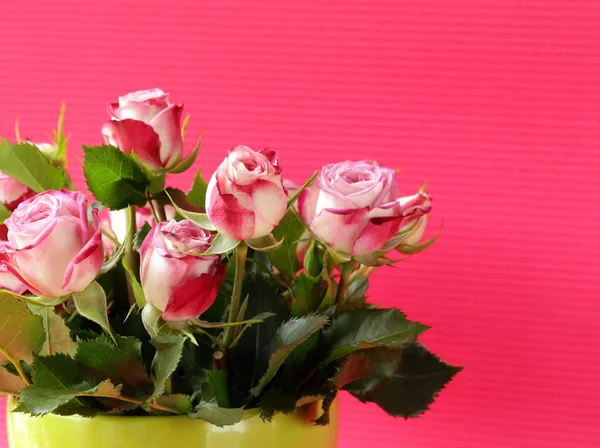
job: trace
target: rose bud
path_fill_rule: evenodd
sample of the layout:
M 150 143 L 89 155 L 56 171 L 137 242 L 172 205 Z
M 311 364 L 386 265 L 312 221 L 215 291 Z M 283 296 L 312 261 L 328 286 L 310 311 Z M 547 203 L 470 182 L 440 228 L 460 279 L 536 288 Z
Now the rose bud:
M 142 287 L 147 301 L 163 313 L 162 318 L 166 321 L 175 321 L 191 319 L 200 315 L 212 305 L 225 275 L 225 266 L 221 264 L 219 255 L 198 256 L 208 250 L 212 242 L 212 235 L 188 220 L 177 221 L 173 220 L 166 222 L 161 222 L 152 229 L 145 239 L 140 250 L 141 262 L 140 272 Z
M 11 291 L 17 294 L 23 294 L 27 290 L 27 286 L 22 283 L 12 272 L 11 273 L 1 260 L 0 262 L 0 290 L 6 290 Z M 0 254 L 5 253 L 5 242 L 0 240 Z M 0 255 L 0 259 L 3 257 Z
M 2 255 L 6 267 L 22 281 L 33 293 L 46 297 L 60 297 L 83 290 L 94 281 L 102 265 L 104 256 L 97 213 L 93 215 L 92 222 L 88 220 L 86 198 L 81 192 L 62 191 L 48 191 L 21 203 L 5 223 L 8 229 L 8 242 Z
M 33 191 L 23 184 L 0 171 L 0 202 L 8 209 L 12 211 L 23 201 L 35 195 Z
M 112 119 L 104 124 L 102 131 L 106 143 L 119 147 L 124 152 L 129 154 L 133 151 L 143 165 L 151 171 L 168 171 L 174 168 L 183 160 L 183 142 L 181 132 L 181 118 L 183 106 L 169 103 L 168 94 L 158 89 L 152 89 L 130 93 L 119 98 L 118 103 L 108 104 L 108 111 Z
M 423 192 L 409 198 L 400 198 L 398 183 L 395 170 L 379 166 L 376 162 L 364 161 L 355 162 L 347 161 L 323 167 L 316 181 L 300 195 L 298 207 L 302 217 L 314 233 L 334 250 L 348 255 L 359 256 L 380 251 L 400 230 L 431 210 L 430 198 Z
M 287 194 L 282 184 L 281 169 L 278 164 L 278 157 L 276 153 L 266 149 L 257 152 L 246 146 L 236 146 L 231 150 L 210 179 L 206 196 L 206 208 L 209 219 L 221 234 L 237 240 L 248 240 L 269 235 L 279 223 L 285 214 L 287 206 Z
M 127 209 L 117 210 L 110 210 L 106 208 L 100 212 L 100 225 L 103 233 L 102 238 L 103 243 L 106 249 L 107 254 L 111 254 L 117 244 L 121 244 L 125 242 L 127 231 Z M 156 224 L 151 208 L 147 206 L 142 208 L 136 208 L 136 230 L 140 231 L 146 222 L 152 227 Z M 165 212 L 167 219 L 173 219 L 175 216 L 175 209 L 171 206 L 166 205 Z

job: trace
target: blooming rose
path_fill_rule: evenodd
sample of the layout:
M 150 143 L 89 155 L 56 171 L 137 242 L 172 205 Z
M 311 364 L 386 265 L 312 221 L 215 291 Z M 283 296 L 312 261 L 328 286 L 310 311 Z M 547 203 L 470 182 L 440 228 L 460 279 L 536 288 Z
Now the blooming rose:
M 23 184 L 0 171 L 0 203 L 10 210 L 14 210 L 18 205 L 21 202 L 35 195 L 33 191 Z
M 181 133 L 181 118 L 183 105 L 170 104 L 167 94 L 159 89 L 152 89 L 131 93 L 119 98 L 119 103 L 108 104 L 108 110 L 112 120 L 105 123 L 102 129 L 102 133 L 107 143 L 118 147 L 126 153 L 134 152 L 142 163 L 151 171 L 167 171 L 175 167 L 183 160 L 183 143 Z
M 409 224 L 430 211 L 431 207 L 429 195 L 422 192 L 407 198 L 400 198 L 398 183 L 395 170 L 379 166 L 376 162 L 366 161 L 353 162 L 347 161 L 323 167 L 316 181 L 300 195 L 298 207 L 302 217 L 314 233 L 336 251 L 356 256 L 373 253 L 379 250 L 402 229 L 406 229 Z
M 84 290 L 96 277 L 101 267 L 104 257 L 98 218 L 95 213 L 92 222 L 88 221 L 86 198 L 81 192 L 62 191 L 48 191 L 21 203 L 5 223 L 8 229 L 8 241 L 5 252 L 0 255 L 5 266 L 23 282 L 33 292 L 44 297 L 59 297 Z
M 207 189 L 206 200 L 206 206 L 208 217 L 220 233 L 228 237 L 239 240 L 246 240 L 266 236 L 277 226 L 285 214 L 287 206 L 287 194 L 282 184 L 281 169 L 278 164 L 278 157 L 275 152 L 267 150 L 255 151 L 246 146 L 237 146 L 230 150 L 227 156 L 217 169 L 211 178 Z
M 8 269 L 4 264 L 0 263 L 0 289 L 4 290 L 8 290 L 18 294 L 23 294 L 27 290 L 27 286 L 25 285 L 11 272 Z M 0 241 L 0 254 L 5 252 L 5 247 L 6 243 L 4 241 Z
M 115 247 L 116 243 L 121 244 L 125 241 L 127 232 L 127 209 L 117 210 L 110 210 L 106 208 L 100 212 L 100 225 L 103 233 L 102 240 L 108 254 L 112 253 Z M 136 227 L 137 231 L 141 230 L 145 223 L 148 223 L 151 227 L 157 224 L 150 208 L 146 206 L 142 208 L 136 208 Z M 167 219 L 173 219 L 175 216 L 175 209 L 171 206 L 166 205 L 165 212 Z
M 147 301 L 163 312 L 163 320 L 168 321 L 184 320 L 196 317 L 208 309 L 214 301 L 225 274 L 225 267 L 220 261 L 220 255 L 198 256 L 208 250 L 212 241 L 212 235 L 188 220 L 179 221 L 172 220 L 167 222 L 161 222 L 152 229 L 145 239 L 140 250 L 141 262 L 141 283 Z

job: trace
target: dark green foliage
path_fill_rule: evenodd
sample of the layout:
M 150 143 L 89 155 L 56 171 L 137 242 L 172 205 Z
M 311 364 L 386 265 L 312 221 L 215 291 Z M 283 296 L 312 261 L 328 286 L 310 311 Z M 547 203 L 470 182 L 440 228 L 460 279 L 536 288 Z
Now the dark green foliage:
M 351 383 L 347 387 L 355 397 L 364 402 L 374 402 L 389 414 L 406 418 L 418 416 L 428 409 L 437 395 L 461 368 L 448 365 L 430 352 L 418 342 L 412 342 L 407 344 L 400 350 L 379 353 L 377 363 L 373 363 L 376 369 L 377 381 L 363 380 L 356 383 Z M 396 370 L 390 370 L 396 362 Z

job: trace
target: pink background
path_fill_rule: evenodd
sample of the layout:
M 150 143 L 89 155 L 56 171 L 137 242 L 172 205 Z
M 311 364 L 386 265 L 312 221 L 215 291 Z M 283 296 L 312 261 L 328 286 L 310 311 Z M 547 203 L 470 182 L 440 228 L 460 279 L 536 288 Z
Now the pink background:
M 99 127 L 107 117 L 104 104 L 131 90 L 160 86 L 193 115 L 186 146 L 191 147 L 203 123 L 206 132 L 199 166 L 211 173 L 230 146 L 239 143 L 278 150 L 287 177 L 300 181 L 325 162 L 368 157 L 402 169 L 402 186 L 408 195 L 426 180 L 435 199 L 435 227 L 444 221 L 443 234 L 433 248 L 394 269 L 383 269 L 376 276 L 371 298 L 378 303 L 399 306 L 413 318 L 434 326 L 423 341 L 450 362 L 467 366 L 421 420 L 394 420 L 377 409 L 344 396 L 341 447 L 600 447 L 600 328 L 600 225 L 600 2 L 596 0 L 538 0 L 256 1 L 78 0 L 28 1 L 2 0 L 0 7 L 0 135 L 12 138 L 14 119 L 19 116 L 23 135 L 39 141 L 52 129 L 61 100 L 68 101 L 66 127 L 71 134 L 71 172 L 81 186 L 79 143 L 100 143 Z M 172 179 L 177 186 L 187 186 L 191 174 Z

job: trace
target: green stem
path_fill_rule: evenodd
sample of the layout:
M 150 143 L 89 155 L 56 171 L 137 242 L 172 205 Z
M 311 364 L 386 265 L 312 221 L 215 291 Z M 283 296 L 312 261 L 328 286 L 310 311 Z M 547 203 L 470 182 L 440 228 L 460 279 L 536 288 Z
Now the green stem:
M 139 405 L 143 405 L 144 403 L 143 401 L 135 399 L 122 396 L 116 397 L 109 395 L 104 395 L 106 396 L 95 394 L 83 394 L 77 396 L 87 396 L 95 398 L 105 398 L 116 399 L 120 401 L 127 402 Z M 150 407 L 156 409 L 154 410 L 159 410 L 170 413 L 179 415 L 182 413 L 176 410 L 159 404 L 156 400 L 152 400 Z
M 336 303 L 339 305 L 343 304 L 345 296 L 345 294 L 350 282 L 349 281 L 354 267 L 354 263 L 355 262 L 351 261 L 346 263 L 342 263 L 340 267 L 341 274 L 337 293 L 336 298 Z
M 160 222 L 160 220 L 157 213 L 154 205 L 154 201 L 150 200 L 148 200 L 148 203 L 149 205 L 154 219 L 156 223 Z
M 5 350 L 2 348 L 0 348 L 0 352 L 15 368 L 20 376 L 27 386 L 31 386 L 31 382 L 21 366 L 20 362 Z
M 136 214 L 136 209 L 134 205 L 130 205 L 127 210 L 127 232 L 124 244 L 125 244 L 125 260 L 132 273 L 137 273 L 139 269 L 139 257 L 133 248 L 133 241 L 136 231 L 137 233 Z M 132 305 L 136 303 L 132 285 L 128 282 L 128 292 L 129 304 Z
M 240 300 L 244 275 L 248 247 L 246 243 L 242 241 L 236 248 L 236 259 L 234 283 L 228 323 L 234 323 L 236 320 L 239 312 Z M 226 347 L 230 346 L 234 339 L 234 333 L 235 327 L 228 327 L 226 330 L 224 340 Z
M 156 212 L 158 216 L 158 220 L 161 222 L 167 221 L 165 209 L 164 204 L 163 206 L 160 202 L 156 201 Z

